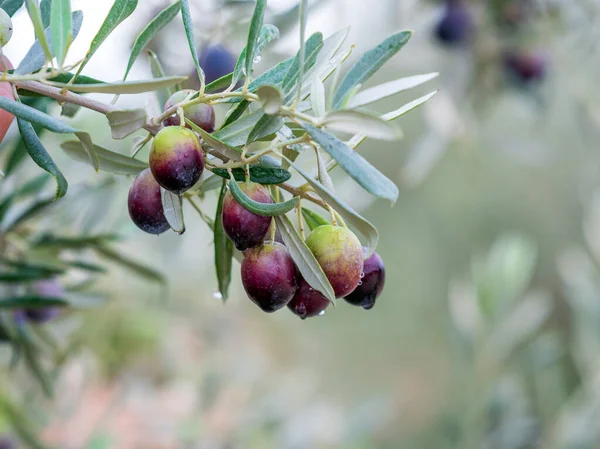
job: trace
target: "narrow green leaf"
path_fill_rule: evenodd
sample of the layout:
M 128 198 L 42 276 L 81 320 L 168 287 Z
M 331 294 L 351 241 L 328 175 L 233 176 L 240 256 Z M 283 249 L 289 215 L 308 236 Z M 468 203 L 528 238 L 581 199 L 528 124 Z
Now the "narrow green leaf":
M 32 295 L 28 295 L 26 296 L 21 296 L 4 298 L 0 299 L 0 309 L 31 308 L 37 308 L 60 307 L 68 306 L 68 302 L 62 298 L 43 297 Z
M 0 400 L 0 406 L 12 428 L 22 441 L 32 449 L 50 449 L 39 440 L 38 433 L 31 422 L 28 416 L 13 404 L 4 396 Z
M 303 67 L 303 74 L 314 65 L 323 46 L 323 37 L 322 33 L 318 32 L 310 36 L 302 50 L 304 54 Z M 300 65 L 301 51 L 299 51 L 293 61 L 282 82 L 282 89 L 286 94 L 290 92 L 298 82 L 300 78 Z
M 161 188 L 161 199 L 165 218 L 173 231 L 180 235 L 185 232 L 185 226 L 183 214 L 182 200 L 181 196 L 173 193 L 165 189 Z
M 338 212 L 344 219 L 364 236 L 363 246 L 367 247 L 365 258 L 368 258 L 374 251 L 377 245 L 378 239 L 378 231 L 372 224 L 357 213 L 348 205 L 336 196 L 336 194 L 325 187 L 324 185 L 317 181 L 288 158 L 284 158 L 313 188 L 317 192 L 319 196 Z
M 5 0 L 0 3 L 0 7 L 6 11 L 11 18 L 21 7 L 24 3 L 25 0 Z
M 246 144 L 253 142 L 261 138 L 269 135 L 274 133 L 278 130 L 284 125 L 284 121 L 282 117 L 278 115 L 270 115 L 264 114 L 255 125 L 250 132 L 247 138 Z
M 151 49 L 148 53 L 150 60 L 151 72 L 154 78 L 165 78 L 166 76 L 164 70 L 160 61 L 157 56 Z M 170 86 L 168 87 L 164 87 L 160 89 L 156 89 L 155 91 L 159 104 L 161 111 L 164 107 L 164 106 L 172 94 L 173 95 L 176 91 L 175 86 Z
M 54 53 L 57 59 L 59 66 L 63 67 L 64 61 L 73 38 L 72 29 L 71 5 L 69 0 L 54 0 L 51 5 L 51 20 L 52 42 Z
M 167 282 L 164 276 L 159 272 L 137 261 L 125 256 L 122 254 L 105 245 L 94 247 L 94 250 L 100 255 L 105 258 L 116 263 L 129 270 L 135 274 L 145 279 L 165 285 Z
M 360 185 L 367 191 L 372 194 L 381 198 L 388 199 L 393 202 L 397 200 L 399 193 L 396 185 L 356 152 L 351 149 L 343 142 L 336 137 L 320 129 L 307 124 L 302 125 L 312 138 L 337 161 L 340 166 Z
M 39 40 L 36 40 L 18 66 L 14 73 L 18 75 L 35 72 L 42 68 L 46 61 L 46 56 L 43 48 Z M 72 41 L 78 36 L 83 20 L 83 15 L 82 11 L 74 11 L 72 14 Z M 44 34 L 49 47 L 53 49 L 52 30 L 50 27 L 46 27 Z
M 197 49 L 193 30 L 194 28 L 193 22 L 190 11 L 188 0 L 180 0 L 182 16 L 184 26 L 190 52 L 194 63 L 197 70 L 198 76 L 201 84 L 204 85 L 205 81 L 205 75 L 203 70 L 200 66 L 198 58 L 198 53 Z
M 44 29 L 48 28 L 50 26 L 51 18 L 51 6 L 52 0 L 41 0 L 40 5 L 40 7 L 42 22 Z
M 302 214 L 309 227 L 311 231 L 322 225 L 329 225 L 330 223 L 323 217 L 317 213 L 309 209 L 302 207 Z
M 25 362 L 31 373 L 35 376 L 47 397 L 51 399 L 54 395 L 54 390 L 52 381 L 49 375 L 45 370 L 41 363 L 39 351 L 36 347 L 31 337 L 24 326 L 18 326 L 19 342 L 22 348 Z
M 263 85 L 258 88 L 256 92 L 262 105 L 264 112 L 268 115 L 272 115 L 278 113 L 280 108 L 282 104 L 282 95 L 280 91 L 276 86 L 270 85 Z
M 93 167 L 97 170 L 98 166 L 98 161 L 89 134 L 78 130 L 69 126 L 58 120 L 34 108 L 4 97 L 0 97 L 0 108 L 9 111 L 14 115 L 29 122 L 37 124 L 56 133 L 74 133 L 86 151 L 92 163 Z
M 145 109 L 135 109 L 131 110 L 120 110 L 108 112 L 106 116 L 109 122 L 111 129 L 112 139 L 122 139 L 130 135 L 140 129 L 146 124 L 148 117 Z
M 382 118 L 364 112 L 353 110 L 340 110 L 334 111 L 327 114 L 323 123 L 327 128 L 338 131 L 350 133 L 361 133 L 369 137 L 383 140 L 392 141 L 398 140 L 402 138 L 402 134 L 401 130 Z
M 63 72 L 47 80 L 51 82 L 62 83 L 68 83 L 73 79 L 75 75 L 69 72 Z M 79 75 L 76 79 L 77 82 L 73 85 L 96 84 L 110 84 L 103 81 L 90 77 L 82 75 Z
M 300 197 L 294 197 L 287 201 L 279 203 L 263 203 L 257 202 L 248 197 L 234 181 L 229 181 L 228 184 L 233 197 L 243 208 L 257 215 L 264 216 L 276 216 L 284 214 L 295 208 L 300 201 Z
M 228 292 L 231 281 L 231 275 L 233 255 L 233 243 L 227 236 L 224 230 L 222 220 L 222 210 L 223 200 L 227 191 L 227 182 L 223 180 L 214 222 L 214 238 L 215 260 L 215 266 L 217 277 L 219 291 L 224 302 L 228 300 Z
M 310 250 L 295 229 L 287 216 L 281 215 L 275 217 L 275 223 L 289 252 L 304 279 L 311 287 L 320 292 L 335 305 L 335 294 L 330 283 L 318 262 Z
M 435 91 L 428 94 L 410 102 L 404 105 L 398 109 L 385 114 L 380 117 L 387 121 L 391 121 L 409 112 L 423 104 L 436 95 L 438 91 Z M 365 139 L 366 141 L 367 136 L 362 134 L 357 134 L 351 138 L 348 144 L 351 148 L 357 148 Z
M 81 250 L 93 247 L 102 246 L 107 243 L 114 242 L 119 240 L 119 235 L 111 234 L 84 235 L 75 237 L 65 236 L 59 236 L 51 234 L 43 234 L 35 240 L 34 245 L 41 248 L 55 248 L 77 250 Z
M 39 6 L 36 0 L 27 0 L 26 5 L 27 10 L 33 25 L 34 29 L 35 36 L 39 42 L 41 46 L 47 61 L 51 60 L 53 56 L 47 41 L 45 33 L 45 28 L 43 24 L 42 17 Z
M 135 40 L 123 80 L 126 79 L 135 61 L 141 52 L 159 31 L 163 29 L 166 25 L 172 21 L 179 12 L 181 7 L 181 3 L 174 3 L 161 11 L 158 15 L 151 20 L 141 32 Z
M 250 177 L 250 181 L 264 185 L 279 184 L 288 181 L 291 177 L 291 173 L 285 169 L 259 166 L 254 165 L 249 167 Z M 235 180 L 239 182 L 245 182 L 245 172 L 243 168 L 234 168 L 232 172 Z M 230 179 L 228 171 L 225 169 L 213 168 L 212 171 L 215 175 L 226 179 Z
M 300 0 L 299 6 L 300 28 L 300 39 L 299 62 L 298 87 L 297 91 L 296 104 L 299 103 L 302 89 L 303 79 L 304 74 L 305 70 L 305 58 L 306 54 L 305 49 L 305 39 L 307 16 L 308 11 L 307 4 L 307 0 Z M 316 55 L 315 60 L 316 62 Z
M 261 27 L 256 47 L 254 59 L 260 58 L 262 51 L 266 45 L 268 45 L 271 41 L 280 37 L 279 29 L 275 25 L 266 24 Z M 246 48 L 244 48 L 240 54 L 235 66 L 229 85 L 234 86 L 240 79 L 245 70 L 244 71 L 244 66 L 246 58 Z
M 317 117 L 323 117 L 326 113 L 326 103 L 324 85 L 319 77 L 315 76 L 312 83 L 311 92 L 311 106 L 314 113 Z
M 17 120 L 19 130 L 28 153 L 35 163 L 41 168 L 49 173 L 55 178 L 57 186 L 55 193 L 55 200 L 62 197 L 67 193 L 68 184 L 62 173 L 44 147 L 38 137 L 32 125 L 28 122 L 19 118 Z
M 246 116 L 237 120 L 215 132 L 212 135 L 222 141 L 233 147 L 244 145 L 247 141 L 250 133 L 257 123 L 264 115 L 263 110 L 257 110 Z
M 131 15 L 138 5 L 138 0 L 116 0 L 110 10 L 106 18 L 100 28 L 98 32 L 93 39 L 84 59 L 80 65 L 76 74 L 77 77 L 100 46 L 118 25 Z M 56 0 L 52 0 L 54 5 Z
M 346 96 L 356 85 L 363 84 L 406 44 L 411 37 L 413 33 L 412 31 L 401 31 L 387 38 L 376 47 L 366 52 L 352 68 L 348 72 L 342 81 L 334 97 L 333 105 L 334 109 L 338 109 Z
M 54 87 L 65 88 L 73 92 L 90 93 L 125 94 L 136 94 L 148 92 L 163 88 L 174 86 L 186 80 L 186 76 L 172 76 L 168 77 L 160 78 L 150 80 L 128 81 L 113 83 L 89 84 L 67 84 L 50 82 Z
M 365 90 L 354 95 L 349 101 L 347 107 L 350 108 L 356 108 L 364 106 L 396 94 L 413 88 L 423 84 L 437 77 L 440 73 L 431 73 L 427 74 L 406 77 L 385 83 L 379 85 Z
M 8 272 L 4 272 L 0 273 L 0 283 L 17 284 L 25 283 L 30 282 L 41 280 L 50 279 L 56 276 L 55 274 L 45 271 L 23 270 L 25 271 Z
M 203 140 L 212 148 L 228 158 L 235 161 L 240 161 L 242 153 L 241 151 L 229 145 L 223 141 L 213 134 L 207 132 L 193 123 L 189 119 L 185 119 L 187 124 L 202 137 Z
M 232 84 L 232 80 L 233 74 L 229 74 L 225 75 L 218 79 L 206 85 L 205 90 L 206 93 L 213 93 L 225 89 Z
M 141 171 L 148 167 L 147 163 L 111 151 L 96 145 L 92 145 L 98 158 L 98 169 L 118 174 L 129 175 L 136 175 Z M 61 148 L 72 158 L 81 162 L 89 163 L 89 158 L 85 156 L 88 154 L 80 142 L 72 141 L 66 141 L 61 144 Z
M 45 261 L 34 261 L 26 262 L 19 260 L 10 260 L 4 259 L 0 261 L 0 265 L 8 266 L 17 269 L 21 271 L 40 272 L 45 273 L 52 276 L 57 276 L 65 273 L 65 269 L 64 265 L 57 261 L 57 263 L 53 263 Z
M 253 15 L 250 24 L 249 32 L 246 47 L 246 53 L 244 66 L 246 75 L 250 76 L 252 72 L 252 68 L 257 51 L 257 46 L 258 40 L 263 24 L 264 16 L 267 0 L 257 0 Z
M 45 209 L 54 204 L 54 198 L 52 197 L 50 198 L 43 198 L 34 202 L 17 216 L 9 223 L 5 227 L 5 232 L 9 232 L 21 224 L 41 213 Z

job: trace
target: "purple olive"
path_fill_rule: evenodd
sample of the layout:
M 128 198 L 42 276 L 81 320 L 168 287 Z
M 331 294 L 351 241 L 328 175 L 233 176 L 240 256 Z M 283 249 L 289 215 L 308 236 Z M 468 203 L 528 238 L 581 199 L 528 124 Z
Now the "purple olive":
M 444 12 L 435 29 L 435 34 L 440 42 L 448 46 L 456 46 L 466 42 L 470 37 L 473 27 L 473 19 L 468 7 L 463 0 L 448 0 L 444 9 Z
M 204 168 L 203 151 L 197 136 L 189 129 L 178 126 L 168 126 L 159 131 L 153 140 L 149 162 L 152 174 L 160 186 L 174 193 L 180 194 L 188 190 L 199 180 Z
M 232 194 L 228 191 L 223 200 L 222 217 L 223 226 L 226 234 L 232 241 L 238 250 L 243 251 L 258 246 L 262 244 L 271 226 L 272 218 L 268 217 L 260 216 L 246 210 L 233 198 Z M 239 187 L 247 196 L 255 201 L 262 203 L 272 203 L 273 201 L 267 188 L 258 183 L 251 182 L 247 183 L 239 183 Z
M 202 103 L 198 104 L 192 105 L 184 109 L 184 116 L 196 125 L 206 131 L 210 133 L 214 131 L 215 119 L 215 115 L 214 108 L 207 104 Z M 196 91 L 191 90 L 181 90 L 172 95 L 167 101 L 164 107 L 165 111 L 175 105 L 183 101 L 191 94 Z M 179 115 L 175 114 L 163 120 L 163 126 L 181 126 Z M 184 126 L 189 127 L 188 125 L 184 124 Z
M 363 274 L 361 281 L 354 291 L 345 297 L 346 301 L 353 305 L 362 307 L 366 310 L 371 309 L 375 304 L 375 302 L 382 292 L 385 284 L 385 269 L 384 264 L 381 258 L 377 253 L 373 253 L 369 258 L 364 261 Z
M 506 68 L 513 77 L 521 82 L 528 83 L 541 80 L 546 76 L 548 63 L 546 58 L 543 54 L 515 51 L 506 53 L 504 59 L 504 63 Z
M 330 302 L 326 297 L 316 290 L 314 289 L 302 278 L 299 283 L 296 293 L 292 299 L 287 305 L 289 309 L 303 320 L 307 318 L 317 316 L 323 314 L 326 308 L 329 306 Z
M 161 197 L 160 187 L 154 178 L 149 168 L 143 171 L 137 176 L 129 190 L 128 201 L 128 207 L 130 216 L 133 222 L 143 231 L 148 233 L 157 235 L 169 230 L 169 225 L 164 215 Z
M 249 298 L 264 311 L 268 313 L 274 312 L 285 306 L 293 297 L 297 289 L 298 279 L 297 269 L 286 247 L 276 242 L 266 242 L 260 246 L 244 251 L 244 258 L 241 268 L 242 283 Z
M 0 449 L 16 449 L 16 446 L 14 442 L 10 437 L 6 435 L 2 435 L 1 437 L 0 435 Z
M 231 52 L 222 45 L 217 44 L 209 46 L 202 50 L 199 58 L 199 62 L 205 74 L 205 80 L 207 84 L 233 72 L 236 62 L 236 60 Z
M 306 244 L 316 258 L 332 286 L 336 297 L 341 298 L 352 292 L 360 282 L 363 265 L 363 251 L 359 240 L 348 228 L 330 225 L 323 225 L 313 230 L 306 240 Z
M 31 286 L 32 294 L 44 298 L 60 298 L 64 297 L 65 291 L 59 282 L 56 279 L 40 280 Z M 60 308 L 54 307 L 46 307 L 44 308 L 32 308 L 23 310 L 24 316 L 26 320 L 37 323 L 43 323 L 51 320 L 60 314 Z

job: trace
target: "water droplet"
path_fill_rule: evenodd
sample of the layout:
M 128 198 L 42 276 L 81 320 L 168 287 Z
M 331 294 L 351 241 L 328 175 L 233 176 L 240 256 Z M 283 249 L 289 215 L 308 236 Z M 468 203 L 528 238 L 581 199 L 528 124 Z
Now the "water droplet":
M 223 298 L 222 294 L 218 291 L 214 291 L 216 292 L 213 292 L 213 298 L 218 300 L 222 300 Z
M 259 63 L 262 59 L 262 55 L 259 54 L 254 57 L 253 62 L 255 64 Z
M 324 310 L 322 311 L 317 315 L 320 316 L 324 316 L 325 315 L 325 311 Z
M 365 275 L 364 271 L 360 273 L 360 278 L 363 279 Z
M 361 281 L 363 280 L 359 281 L 358 286 L 362 286 L 363 282 Z

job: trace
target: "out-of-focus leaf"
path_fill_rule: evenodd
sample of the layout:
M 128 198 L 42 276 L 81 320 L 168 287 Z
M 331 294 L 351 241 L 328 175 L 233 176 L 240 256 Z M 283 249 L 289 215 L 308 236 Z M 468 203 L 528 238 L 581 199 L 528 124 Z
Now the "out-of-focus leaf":
M 56 58 L 60 67 L 63 67 L 64 61 L 73 39 L 72 26 L 71 5 L 70 0 L 53 0 L 51 7 L 51 22 L 52 44 Z
M 241 160 L 241 151 L 226 143 L 215 134 L 211 134 L 196 125 L 188 119 L 186 119 L 186 123 L 195 131 L 200 135 L 205 142 L 211 147 L 227 157 L 232 160 L 237 161 Z
M 275 25 L 265 24 L 261 28 L 256 46 L 254 60 L 260 58 L 263 49 L 267 45 L 274 39 L 278 39 L 280 35 L 279 30 Z M 234 86 L 240 79 L 245 69 L 246 53 L 246 48 L 244 48 L 240 54 L 236 64 L 230 81 L 228 85 Z
M 244 65 L 246 75 L 250 76 L 252 72 L 252 68 L 257 51 L 257 46 L 260 33 L 263 26 L 264 14 L 266 6 L 267 0 L 257 0 L 256 4 L 250 24 L 249 32 L 246 45 L 246 53 Z
M 283 118 L 278 115 L 270 115 L 264 114 L 258 121 L 252 129 L 248 135 L 246 142 L 247 145 L 266 136 L 273 134 L 283 126 L 284 122 Z
M 200 82 L 203 85 L 205 81 L 205 76 L 204 72 L 199 63 L 194 33 L 194 26 L 191 14 L 189 5 L 188 0 L 180 0 L 182 16 L 185 31 L 192 59 L 196 68 Z
M 354 88 L 357 84 L 363 84 L 408 42 L 413 33 L 412 31 L 401 31 L 387 38 L 377 46 L 365 53 L 353 67 L 348 72 L 342 81 L 334 97 L 333 104 L 334 109 L 339 108 L 344 100 L 348 92 Z
M 106 114 L 111 129 L 112 139 L 122 139 L 130 135 L 140 129 L 146 124 L 148 117 L 145 109 L 141 109 L 111 111 Z
M 320 292 L 335 305 L 335 294 L 330 283 L 318 262 L 310 250 L 295 229 L 287 216 L 281 215 L 275 217 L 275 223 L 290 254 L 302 276 L 311 287 Z
M 302 207 L 302 214 L 309 227 L 311 231 L 322 225 L 328 225 L 330 224 L 325 218 L 313 211 L 309 209 Z
M 98 167 L 100 170 L 107 171 L 118 174 L 131 175 L 135 175 L 149 166 L 148 164 L 139 160 L 113 152 L 94 144 L 94 149 L 98 159 Z M 88 163 L 90 159 L 86 157 L 86 152 L 80 142 L 74 141 L 66 141 L 61 144 L 61 148 L 72 158 L 81 162 Z
M 40 42 L 36 40 L 17 68 L 14 73 L 20 75 L 37 71 L 46 63 L 46 57 L 43 48 Z M 83 15 L 82 11 L 74 11 L 71 18 L 72 24 L 72 39 L 74 40 L 77 36 L 80 30 L 83 20 Z M 52 32 L 51 28 L 47 27 L 44 33 L 49 46 L 53 48 L 52 36 Z
M 8 14 L 8 15 L 12 17 L 16 12 L 23 5 L 25 0 L 5 0 L 0 3 L 0 7 L 5 10 Z
M 362 245 L 366 247 L 365 258 L 370 257 L 375 250 L 378 240 L 378 231 L 372 224 L 361 216 L 332 192 L 290 160 L 285 158 L 288 162 L 313 188 L 319 195 L 324 200 L 340 214 L 345 219 L 347 223 L 351 225 L 355 228 L 364 236 L 365 240 Z
M 147 51 L 150 59 L 151 71 L 154 78 L 162 78 L 166 77 L 164 70 L 156 54 L 151 51 Z M 156 93 L 160 108 L 162 109 L 170 96 L 174 94 L 176 90 L 174 86 L 168 86 L 160 89 L 156 89 L 155 92 Z
M 19 341 L 22 348 L 25 362 L 32 374 L 36 377 L 46 396 L 50 398 L 54 397 L 54 392 L 53 383 L 49 375 L 45 370 L 41 363 L 39 350 L 35 347 L 31 337 L 26 329 L 21 326 L 19 328 Z
M 172 230 L 181 235 L 185 232 L 185 227 L 183 213 L 182 201 L 181 196 L 173 193 L 165 189 L 161 188 L 161 197 L 164 215 Z
M 109 247 L 105 245 L 93 247 L 101 256 L 102 256 L 116 263 L 129 270 L 133 273 L 145 279 L 165 285 L 167 282 L 164 276 L 159 272 L 148 266 L 123 255 Z
M 338 139 L 334 136 L 318 128 L 305 124 L 303 126 L 314 140 L 337 161 L 340 166 L 360 185 L 367 191 L 372 194 L 381 198 L 388 199 L 393 202 L 397 200 L 399 193 L 398 189 L 394 183 L 386 177 L 361 156 L 350 148 L 343 142 Z
M 181 9 L 180 3 L 174 3 L 164 9 L 153 18 L 140 33 L 135 40 L 123 79 L 124 81 L 126 79 L 135 61 L 141 52 L 157 33 L 161 31 L 166 25 L 172 21 Z
M 47 271 L 33 270 L 21 270 L 23 271 L 1 272 L 0 275 L 0 283 L 6 283 L 11 284 L 18 283 L 33 282 L 33 281 L 49 279 L 55 277 L 56 275 Z
M 131 15 L 138 5 L 138 0 L 116 0 L 110 10 L 106 18 L 100 28 L 98 32 L 93 39 L 83 61 L 79 66 L 76 76 L 78 76 L 89 61 L 93 55 L 104 41 L 121 22 Z
M 19 118 L 17 120 L 20 133 L 26 147 L 27 151 L 34 162 L 40 167 L 52 175 L 55 179 L 57 185 L 55 193 L 55 199 L 63 197 L 66 193 L 68 188 L 68 184 L 62 173 L 41 143 L 32 125 L 28 122 Z
M 57 236 L 50 234 L 44 234 L 37 238 L 35 242 L 35 246 L 40 247 L 51 247 L 63 249 L 81 250 L 92 247 L 102 246 L 108 243 L 117 241 L 119 240 L 119 236 L 112 234 L 84 235 L 75 237 L 61 236 Z
M 80 131 L 34 108 L 4 97 L 0 97 L 0 108 L 6 110 L 16 116 L 28 122 L 35 123 L 55 133 L 72 133 L 77 136 L 90 159 L 94 168 L 97 170 L 98 166 L 98 160 L 93 147 L 89 134 Z
M 6 225 L 5 230 L 7 232 L 13 230 L 14 228 L 28 220 L 34 216 L 40 213 L 45 209 L 50 206 L 54 203 L 54 197 L 50 198 L 44 198 L 36 201 L 14 218 L 10 223 Z
M 324 85 L 320 78 L 315 76 L 312 84 L 311 93 L 311 103 L 313 111 L 317 117 L 324 117 L 326 113 L 326 109 L 325 102 L 326 104 Z
M 299 7 L 300 29 L 300 38 L 299 61 L 298 85 L 296 103 L 300 101 L 302 86 L 304 79 L 303 79 L 305 71 L 306 51 L 305 44 L 306 26 L 308 9 L 307 6 L 307 0 L 300 0 Z M 316 60 L 316 54 L 315 56 L 315 62 Z M 322 41 L 322 35 L 321 38 Z
M 45 28 L 43 24 L 42 17 L 39 6 L 36 0 L 26 0 L 26 7 L 33 25 L 35 35 L 41 46 L 45 56 L 46 60 L 51 60 L 53 56 L 47 41 L 45 33 Z
M 14 430 L 21 440 L 33 449 L 50 449 L 40 441 L 36 430 L 30 421 L 30 419 L 5 397 L 0 398 L 0 406 L 4 414 Z
M 333 130 L 350 133 L 355 133 L 357 132 L 372 138 L 391 141 L 399 140 L 402 136 L 401 130 L 380 117 L 355 110 L 339 110 L 328 113 L 323 122 L 324 125 Z
M 158 78 L 150 80 L 128 81 L 113 83 L 91 84 L 68 84 L 49 82 L 53 86 L 67 89 L 73 92 L 88 93 L 124 94 L 139 94 L 177 85 L 188 78 L 184 76 L 172 76 L 170 77 Z
M 270 115 L 276 114 L 279 110 L 282 104 L 282 94 L 276 86 L 268 85 L 263 85 L 258 88 L 256 93 L 258 96 L 265 114 Z
M 385 83 L 379 85 L 365 90 L 354 95 L 349 101 L 347 107 L 350 108 L 356 108 L 364 106 L 404 91 L 411 89 L 427 82 L 437 77 L 440 73 L 431 73 L 427 74 L 406 77 Z
M 62 298 L 43 297 L 32 295 L 28 295 L 26 296 L 21 296 L 4 298 L 0 298 L 0 309 L 5 309 L 26 308 L 28 309 L 54 307 L 63 307 L 68 306 L 68 302 Z
M 228 292 L 231 279 L 231 274 L 233 254 L 233 243 L 226 235 L 223 227 L 222 218 L 222 206 L 223 200 L 227 191 L 227 183 L 223 180 L 214 222 L 214 230 L 215 264 L 219 291 L 224 302 L 228 300 Z
M 284 169 L 258 166 L 250 166 L 249 173 L 250 171 L 250 180 L 253 182 L 259 183 L 263 185 L 278 184 L 285 182 L 291 178 L 291 173 Z M 241 168 L 237 168 L 232 170 L 233 175 L 236 181 L 241 182 L 245 182 L 245 171 Z M 216 168 L 212 170 L 214 174 L 225 179 L 229 179 L 229 175 L 226 169 L 220 169 Z
M 237 181 L 230 181 L 228 184 L 232 195 L 237 202 L 245 209 L 257 215 L 264 216 L 276 216 L 284 214 L 295 208 L 301 199 L 298 197 L 294 197 L 287 201 L 278 203 L 262 203 L 253 200 L 246 195 L 237 184 Z
M 44 29 L 48 28 L 50 26 L 51 16 L 51 6 L 52 0 L 41 0 L 40 5 L 40 7 L 42 22 Z

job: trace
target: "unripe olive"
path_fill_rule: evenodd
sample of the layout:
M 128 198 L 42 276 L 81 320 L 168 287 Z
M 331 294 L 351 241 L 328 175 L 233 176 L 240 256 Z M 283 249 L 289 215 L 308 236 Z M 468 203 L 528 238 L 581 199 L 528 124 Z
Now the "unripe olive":
M 223 227 L 227 235 L 232 241 L 238 250 L 243 251 L 258 246 L 262 244 L 270 228 L 272 218 L 257 215 L 245 209 L 237 202 L 228 190 L 223 200 L 222 217 Z M 247 183 L 239 183 L 239 187 L 247 196 L 255 201 L 262 203 L 272 203 L 273 201 L 267 188 L 258 183 L 251 182 Z
M 303 320 L 307 318 L 317 316 L 323 314 L 326 308 L 329 306 L 330 302 L 326 297 L 316 290 L 314 289 L 302 278 L 299 283 L 296 293 L 292 299 L 288 304 L 289 309 Z
M 363 252 L 360 242 L 353 232 L 346 228 L 330 225 L 323 225 L 313 230 L 306 240 L 306 244 L 316 258 L 332 286 L 337 298 L 344 297 L 353 291 L 360 281 L 363 264 Z
M 293 297 L 297 289 L 298 277 L 297 269 L 286 247 L 278 242 L 266 242 L 260 246 L 245 251 L 241 269 L 242 283 L 246 292 L 250 299 L 264 311 L 269 313 L 274 312 L 285 306 Z
M 200 179 L 204 166 L 202 147 L 196 135 L 189 129 L 177 126 L 168 126 L 158 132 L 153 141 L 149 160 L 150 168 L 154 177 L 160 186 L 169 191 L 179 194 L 184 192 L 190 188 Z
M 169 225 L 164 215 L 162 203 L 160 187 L 154 178 L 149 168 L 141 172 L 134 181 L 129 191 L 128 200 L 128 208 L 131 219 L 139 228 L 145 232 L 152 234 L 161 234 L 169 229 Z
M 0 8 L 0 47 L 5 46 L 10 40 L 12 36 L 13 32 L 13 27 L 11 18 L 8 14 L 4 9 Z
M 385 269 L 384 264 L 381 258 L 377 253 L 373 253 L 369 258 L 364 261 L 363 272 L 363 276 L 357 288 L 344 299 L 352 305 L 363 307 L 366 311 L 370 309 L 375 305 L 375 302 L 382 292 L 385 284 Z
M 184 109 L 184 116 L 196 125 L 206 131 L 210 133 L 214 131 L 215 117 L 214 107 L 201 103 L 192 105 Z M 172 95 L 165 104 L 164 109 L 165 111 L 175 105 L 183 101 L 195 92 L 191 89 L 179 91 Z M 163 120 L 163 126 L 177 126 L 181 125 L 179 116 L 175 114 Z

